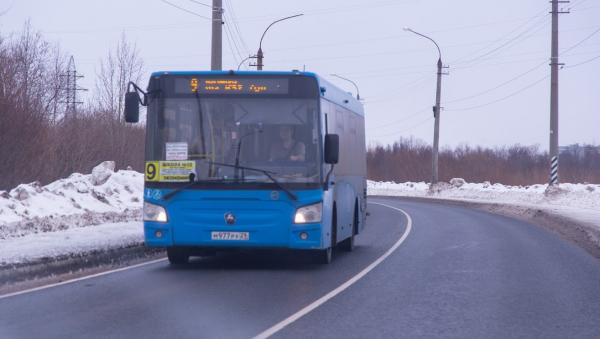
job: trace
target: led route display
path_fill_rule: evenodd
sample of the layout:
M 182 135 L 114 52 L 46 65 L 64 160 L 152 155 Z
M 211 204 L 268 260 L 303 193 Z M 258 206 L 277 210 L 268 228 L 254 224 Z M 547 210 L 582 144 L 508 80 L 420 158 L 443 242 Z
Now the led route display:
M 197 92 L 203 94 L 248 94 L 252 95 L 269 94 L 288 94 L 289 90 L 289 84 L 288 79 L 281 78 L 279 79 L 243 78 L 195 78 L 176 79 L 175 88 L 176 93 L 193 93 Z

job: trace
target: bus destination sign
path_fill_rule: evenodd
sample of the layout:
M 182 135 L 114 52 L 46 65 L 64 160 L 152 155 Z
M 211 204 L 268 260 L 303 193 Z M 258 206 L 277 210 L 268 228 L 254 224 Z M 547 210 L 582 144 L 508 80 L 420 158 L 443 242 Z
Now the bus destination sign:
M 289 86 L 288 79 L 242 78 L 192 78 L 187 80 L 186 92 L 191 93 L 197 92 L 203 94 L 247 94 L 251 95 L 272 94 L 288 94 L 289 90 Z M 176 84 L 176 91 L 180 93 L 183 86 L 181 83 Z

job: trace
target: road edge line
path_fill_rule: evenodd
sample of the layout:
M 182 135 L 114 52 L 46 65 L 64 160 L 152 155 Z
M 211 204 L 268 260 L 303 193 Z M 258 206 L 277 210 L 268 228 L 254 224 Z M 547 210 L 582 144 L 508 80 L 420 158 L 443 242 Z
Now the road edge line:
M 0 295 L 0 300 L 11 297 L 34 292 L 47 289 L 80 281 L 86 280 L 127 270 L 136 268 L 161 262 L 166 260 L 166 258 L 161 258 L 133 265 L 107 271 L 105 271 L 82 277 L 71 279 L 56 283 L 46 285 L 24 290 L 6 294 L 4 295 Z
M 410 215 L 402 209 L 382 203 L 376 202 L 368 202 L 371 204 L 387 207 L 400 212 L 406 216 L 407 220 L 407 225 L 403 234 L 393 246 L 377 259 L 357 274 L 336 288 L 290 316 L 262 332 L 252 338 L 254 339 L 265 339 L 275 334 L 312 311 L 339 294 L 351 286 L 362 278 L 380 264 L 388 257 L 405 241 L 412 229 L 412 219 Z

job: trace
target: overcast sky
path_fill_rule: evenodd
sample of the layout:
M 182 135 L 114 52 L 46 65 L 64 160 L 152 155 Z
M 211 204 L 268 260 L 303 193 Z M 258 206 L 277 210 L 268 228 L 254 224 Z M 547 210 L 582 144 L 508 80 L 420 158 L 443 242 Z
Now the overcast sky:
M 402 30 L 406 26 L 430 36 L 439 43 L 449 75 L 443 77 L 442 93 L 441 144 L 448 146 L 463 144 L 490 146 L 513 144 L 538 145 L 543 149 L 548 148 L 549 110 L 549 88 L 550 24 L 548 0 L 507 0 L 502 2 L 487 0 L 399 0 L 391 1 L 343 0 L 263 1 L 224 0 L 226 14 L 223 51 L 225 69 L 236 68 L 241 58 L 255 52 L 262 32 L 275 19 L 303 12 L 303 17 L 279 23 L 270 30 L 263 43 L 266 70 L 306 69 L 323 75 L 348 91 L 354 91 L 352 85 L 329 76 L 332 72 L 346 76 L 358 83 L 366 108 L 368 142 L 386 144 L 403 137 L 415 137 L 431 143 L 433 131 L 432 106 L 434 102 L 437 51 L 431 42 Z M 99 62 L 117 42 L 123 31 L 139 48 L 147 74 L 159 70 L 205 70 L 210 68 L 210 21 L 211 9 L 189 0 L 167 0 L 201 16 L 193 15 L 159 0 L 108 0 L 96 1 L 74 0 L 0 0 L 0 11 L 11 8 L 0 20 L 0 32 L 4 35 L 19 31 L 27 19 L 50 40 L 59 43 L 63 50 L 75 56 L 78 71 L 85 75 L 79 85 L 93 90 Z M 564 8 L 571 8 L 571 13 L 560 15 L 561 62 L 566 64 L 560 75 L 560 144 L 583 143 L 600 144 L 600 112 L 598 101 L 600 94 L 600 3 L 596 0 L 574 0 Z M 211 0 L 197 0 L 207 4 Z

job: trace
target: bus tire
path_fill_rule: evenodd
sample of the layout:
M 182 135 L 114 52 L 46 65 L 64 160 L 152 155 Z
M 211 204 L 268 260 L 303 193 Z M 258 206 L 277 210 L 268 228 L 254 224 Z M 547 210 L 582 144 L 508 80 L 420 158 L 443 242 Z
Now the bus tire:
M 187 252 L 177 248 L 167 248 L 167 256 L 170 264 L 175 265 L 180 265 L 187 264 L 189 260 L 189 256 L 191 256 Z
M 327 264 L 331 264 L 333 255 L 333 251 L 332 246 L 328 248 L 323 250 L 319 250 L 315 253 L 316 255 L 316 259 L 317 263 L 326 265 Z
M 347 238 L 340 243 L 340 248 L 345 251 L 350 252 L 354 250 L 355 244 L 355 235 L 357 234 L 358 226 L 358 216 L 356 207 L 355 207 L 353 220 L 351 236 Z
M 333 254 L 333 249 L 336 245 L 337 241 L 337 211 L 335 203 L 334 203 L 332 219 L 331 228 L 331 243 L 329 247 L 325 249 L 316 251 L 316 261 L 320 264 L 329 264 L 332 262 Z

